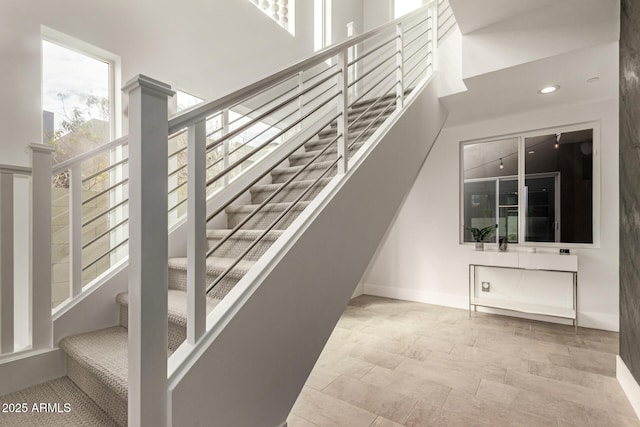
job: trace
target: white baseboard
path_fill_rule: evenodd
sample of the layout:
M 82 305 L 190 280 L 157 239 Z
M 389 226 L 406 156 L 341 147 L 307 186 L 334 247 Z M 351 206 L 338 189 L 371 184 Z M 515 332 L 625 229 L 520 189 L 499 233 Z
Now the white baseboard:
M 408 288 L 390 287 L 364 283 L 364 294 L 389 298 L 412 301 L 457 308 L 468 309 L 468 297 L 459 295 L 431 292 Z
M 455 308 L 468 309 L 468 295 L 461 295 L 424 291 L 417 289 L 383 286 L 365 283 L 358 286 L 363 288 L 363 294 L 396 299 L 419 302 Z M 580 327 L 584 327 L 612 331 L 619 331 L 619 321 L 618 316 L 605 313 L 589 312 L 580 311 L 578 321 Z M 556 323 L 571 324 L 570 320 L 564 321 L 561 319 L 545 316 L 522 314 L 516 312 L 478 307 L 477 311 L 492 313 L 501 314 L 535 320 L 546 321 Z
M 0 395 L 6 394 L 19 390 L 66 375 L 66 359 L 63 351 L 59 349 L 30 352 L 18 355 L 14 358 L 3 359 L 0 363 L 0 391 Z
M 618 354 L 616 357 L 616 377 L 635 412 L 636 416 L 640 418 L 640 387 L 624 362 Z

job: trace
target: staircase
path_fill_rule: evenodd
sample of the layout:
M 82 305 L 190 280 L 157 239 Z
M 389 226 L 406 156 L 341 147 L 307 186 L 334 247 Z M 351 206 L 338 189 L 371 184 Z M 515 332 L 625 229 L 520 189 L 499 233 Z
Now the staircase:
M 159 283 L 146 283 L 134 292 L 120 292 L 110 297 L 119 307 L 119 324 L 67 335 L 57 343 L 66 360 L 66 376 L 4 396 L 3 401 L 37 402 L 51 392 L 61 401 L 72 401 L 84 410 L 57 414 L 46 422 L 52 425 L 92 425 L 160 425 L 168 418 L 163 405 L 173 409 L 172 425 L 190 425 L 203 422 L 186 420 L 180 413 L 188 408 L 180 404 L 181 389 L 190 390 L 193 376 L 203 380 L 206 376 L 197 374 L 206 358 L 214 356 L 210 349 L 233 349 L 235 344 L 247 345 L 246 351 L 232 351 L 237 363 L 225 371 L 230 374 L 243 365 L 248 372 L 271 360 L 273 374 L 283 369 L 295 378 L 278 377 L 284 383 L 278 404 L 268 404 L 276 389 L 260 387 L 261 378 L 251 390 L 271 395 L 269 400 L 247 395 L 240 399 L 233 398 L 238 391 L 228 390 L 236 406 L 252 400 L 270 406 L 258 415 L 247 412 L 232 421 L 221 420 L 210 425 L 255 425 L 256 416 L 267 426 L 286 415 L 403 195 L 407 191 L 444 120 L 433 87 L 427 87 L 431 73 L 431 5 L 393 22 L 333 47 L 220 100 L 194 108 L 170 120 L 164 140 L 188 134 L 188 143 L 168 158 L 186 150 L 189 159 L 175 170 L 188 169 L 189 181 L 176 183 L 170 194 L 186 184 L 190 193 L 187 219 L 183 218 L 170 235 L 189 249 L 176 256 L 158 260 L 156 271 L 168 265 L 167 290 Z M 140 236 L 124 236 L 124 240 L 109 243 L 107 252 L 90 248 L 89 260 L 79 264 L 93 240 L 81 246 L 74 242 L 73 233 L 84 232 L 82 221 L 102 215 L 96 206 L 83 207 L 84 202 L 119 189 L 121 198 L 109 201 L 108 215 L 129 203 L 127 187 L 139 184 L 138 178 L 117 168 L 125 166 L 131 171 L 144 169 L 127 153 L 141 135 L 132 131 L 129 136 L 66 164 L 54 167 L 53 172 L 70 169 L 70 209 L 81 222 L 69 224 L 72 234 L 70 247 L 72 295 L 70 311 L 83 304 L 81 298 L 100 298 L 110 290 L 109 277 L 88 296 L 82 286 L 83 269 Z M 300 342 L 291 362 L 266 355 L 259 363 L 248 362 L 259 353 L 249 347 L 259 344 L 257 339 L 234 339 L 229 343 L 216 343 L 222 335 L 235 334 L 236 325 L 254 307 L 270 310 L 269 319 L 245 330 L 255 334 L 280 311 L 278 322 L 290 320 L 313 339 L 313 344 Z M 344 227 L 341 220 L 358 221 L 343 234 L 350 242 L 332 247 L 315 238 L 317 257 L 296 263 L 298 271 L 308 271 L 311 277 L 283 299 L 279 290 L 269 294 L 271 276 L 281 268 L 287 269 L 288 257 L 308 252 L 304 240 L 317 233 L 309 228 L 321 226 L 356 187 L 369 205 L 353 199 L 353 213 L 323 226 L 334 228 L 327 236 Z M 266 140 L 250 139 L 243 144 L 249 153 L 233 158 L 229 143 L 256 122 L 268 121 L 278 134 Z M 252 107 L 249 124 L 237 123 L 234 129 L 224 117 L 220 130 L 205 129 L 205 122 L 240 105 Z M 105 192 L 83 196 L 78 186 L 92 176 L 118 171 Z M 83 160 L 106 154 L 109 150 L 120 150 L 106 169 L 81 178 Z M 166 348 L 147 357 L 139 336 L 147 337 L 164 329 L 158 321 L 166 322 Z M 148 318 L 135 311 L 135 302 L 166 291 L 166 314 L 161 303 Z M 333 253 L 353 253 L 349 269 L 337 265 L 328 275 L 315 269 L 332 269 L 325 259 Z M 97 234 L 107 236 L 127 222 L 128 218 L 103 218 Z M 286 298 L 303 303 L 307 297 L 317 302 L 306 314 L 285 315 L 291 307 Z M 140 390 L 152 390 L 165 401 L 141 403 Z M 41 414 L 26 413 L 14 419 L 30 426 L 40 421 Z M 141 105 L 131 104 L 130 119 L 134 122 L 144 108 L 144 83 Z M 255 154 L 263 156 L 239 175 L 231 175 Z M 132 361 L 139 367 L 153 367 L 132 379 L 130 368 Z M 215 394 L 225 390 L 225 379 L 217 375 Z M 286 343 L 274 344 L 276 349 L 297 344 L 295 339 L 287 338 Z M 160 190 L 166 172 L 156 167 Z M 276 342 L 285 328 L 278 327 L 271 338 Z M 262 154 L 275 141 L 282 141 L 274 151 Z M 385 176 L 385 163 L 395 168 L 392 176 Z M 218 362 L 207 369 L 212 373 L 226 364 Z M 308 286 L 325 277 L 327 286 Z M 358 59 L 351 55 L 357 45 L 363 53 Z M 205 201 L 206 188 L 219 188 Z M 200 249 L 197 242 L 206 235 L 206 245 Z M 167 385 L 167 389 L 150 386 L 153 382 Z M 314 335 L 308 326 L 311 321 L 318 329 Z M 211 394 L 199 402 L 206 408 Z M 208 158 L 195 156 L 196 147 Z M 282 306 L 279 310 L 269 309 L 274 302 Z M 212 406 L 222 404 L 222 399 L 213 399 Z M 295 295 L 306 288 L 306 298 Z M 202 276 L 194 269 L 194 265 L 202 267 Z M 279 282 L 290 287 L 292 279 Z M 326 59 L 333 59 L 333 65 L 325 66 Z M 139 262 L 131 254 L 129 264 Z M 196 204 L 193 195 L 204 197 Z M 141 414 L 132 416 L 132 406 Z

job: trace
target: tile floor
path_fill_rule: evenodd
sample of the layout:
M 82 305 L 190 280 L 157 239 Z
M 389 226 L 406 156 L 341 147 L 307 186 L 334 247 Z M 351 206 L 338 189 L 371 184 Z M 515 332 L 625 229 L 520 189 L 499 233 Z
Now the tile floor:
M 325 348 L 294 407 L 288 421 L 288 427 L 334 426 L 357 427 L 429 426 L 595 426 L 640 426 L 639 422 L 615 378 L 615 356 L 618 350 L 618 333 L 581 328 L 576 337 L 572 327 L 475 312 L 470 320 L 467 311 L 417 303 L 367 296 L 361 296 L 351 301 Z

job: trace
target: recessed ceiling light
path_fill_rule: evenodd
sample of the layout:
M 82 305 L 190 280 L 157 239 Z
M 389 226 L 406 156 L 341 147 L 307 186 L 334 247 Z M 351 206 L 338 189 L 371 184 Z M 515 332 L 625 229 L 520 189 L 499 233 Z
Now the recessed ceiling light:
M 558 85 L 551 85 L 553 86 L 548 86 L 540 89 L 538 92 L 538 93 L 543 94 L 549 94 L 554 92 L 558 90 L 561 87 Z
M 592 83 L 597 82 L 600 78 L 599 76 L 596 76 L 592 77 L 586 80 L 587 83 Z

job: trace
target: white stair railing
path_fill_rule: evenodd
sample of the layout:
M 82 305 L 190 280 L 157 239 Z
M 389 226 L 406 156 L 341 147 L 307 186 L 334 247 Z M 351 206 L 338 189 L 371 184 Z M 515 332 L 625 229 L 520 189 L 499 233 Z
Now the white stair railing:
M 47 349 L 52 347 L 51 286 L 52 271 L 51 266 L 51 178 L 52 148 L 42 144 L 30 144 L 32 167 L 24 167 L 0 165 L 0 356 L 28 349 Z M 23 277 L 19 281 L 16 276 L 14 251 L 16 246 L 16 229 L 15 212 L 27 215 L 25 204 L 30 204 L 31 215 L 30 228 L 25 234 L 17 236 L 22 242 L 30 241 L 31 278 Z M 15 196 L 16 181 L 21 178 L 30 179 L 32 189 L 30 203 L 17 203 Z M 29 313 L 27 329 L 22 325 L 23 336 L 16 337 L 15 315 L 25 318 L 24 313 Z M 21 342 L 20 348 L 16 348 L 15 342 Z
M 205 295 L 226 296 L 224 277 L 294 209 L 300 209 L 303 198 L 337 170 L 337 180 L 349 171 L 349 160 L 389 113 L 403 107 L 404 97 L 433 73 L 433 58 L 435 2 L 367 33 L 352 37 L 242 89 L 184 112 L 167 121 L 167 98 L 172 92 L 168 86 L 141 75 L 130 83 L 130 134 L 51 168 L 50 148 L 41 144 L 33 144 L 33 301 L 33 348 L 52 347 L 51 302 L 52 176 L 69 173 L 69 209 L 60 215 L 68 225 L 55 232 L 69 237 L 69 299 L 77 298 L 95 279 L 128 261 L 130 275 L 129 294 L 129 404 L 131 425 L 162 425 L 166 413 L 158 418 L 150 408 L 166 408 L 167 272 L 167 216 L 162 211 L 182 219 L 187 214 L 188 299 L 187 344 L 195 345 L 206 333 Z M 206 260 L 306 169 L 322 166 L 323 172 L 213 283 L 205 283 Z M 271 170 L 311 141 L 321 150 L 209 251 L 205 239 L 207 226 L 218 221 L 226 208 L 269 174 Z M 0 276 L 0 298 L 8 300 L 12 273 L 3 254 L 12 246 L 8 202 L 3 195 L 0 210 L 0 250 L 3 255 Z M 10 345 L 11 309 L 0 311 L 1 353 L 14 351 Z M 234 193 L 212 209 L 206 200 L 224 188 L 235 188 Z M 0 190 L 7 194 L 11 175 L 28 172 L 0 168 Z M 323 139 L 321 131 L 337 127 L 336 136 Z M 178 195 L 176 203 L 169 207 L 169 194 Z M 168 170 L 168 164 L 177 164 L 174 170 Z
M 228 290 L 224 283 L 226 275 L 288 215 L 321 180 L 336 169 L 338 180 L 349 171 L 349 159 L 369 135 L 373 126 L 390 112 L 403 107 L 404 96 L 432 73 L 432 44 L 434 30 L 430 23 L 435 11 L 431 5 L 384 26 L 323 50 L 313 56 L 229 95 L 194 108 L 169 120 L 169 135 L 187 131 L 188 175 L 187 256 L 188 260 L 187 283 L 187 345 L 194 347 L 207 332 L 205 302 L 207 295 L 223 298 Z M 336 126 L 336 136 L 326 141 L 320 140 L 322 149 L 264 201 L 258 205 L 223 238 L 208 250 L 204 240 L 208 223 L 215 220 L 225 209 L 305 144 L 320 137 L 324 128 Z M 311 164 L 323 167 L 322 172 L 277 216 L 229 266 L 210 283 L 206 283 L 206 261 L 285 188 Z M 249 158 L 267 147 L 275 138 L 317 126 L 317 130 L 301 140 L 291 139 L 284 144 L 280 160 L 248 183 L 230 199 L 208 212 L 205 200 L 206 188 L 224 180 Z M 207 178 L 203 154 L 217 149 L 238 134 L 265 120 L 280 124 L 280 131 L 254 146 L 242 156 L 230 160 L 229 165 Z M 207 140 L 206 121 L 210 117 L 235 108 L 240 105 L 251 108 L 248 114 L 249 121 L 230 128 L 228 133 Z M 146 384 L 160 384 L 150 371 L 148 377 L 129 378 L 130 387 L 144 389 Z M 153 314 L 147 318 L 135 316 L 141 327 L 153 328 L 161 319 Z M 141 286 L 144 292 L 166 292 L 165 281 Z M 317 160 L 323 155 L 331 153 L 330 148 L 335 148 L 334 160 L 321 163 Z M 132 352 L 130 347 L 130 364 L 140 362 L 144 356 L 139 352 Z M 157 195 L 165 183 L 151 180 L 150 185 L 155 185 Z M 362 54 L 355 58 L 348 58 L 356 46 Z M 134 419 L 141 425 L 153 425 L 141 418 Z M 130 408 L 146 403 L 130 400 Z M 164 401 L 158 396 L 157 407 L 162 407 Z M 157 346 L 166 345 L 166 334 Z M 363 120 L 369 115 L 375 117 L 371 122 Z M 358 74 L 349 72 L 359 66 Z M 358 93 L 349 90 L 357 85 Z

